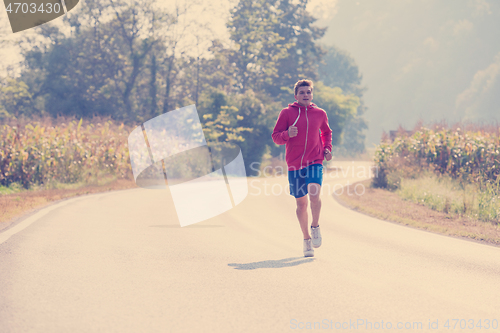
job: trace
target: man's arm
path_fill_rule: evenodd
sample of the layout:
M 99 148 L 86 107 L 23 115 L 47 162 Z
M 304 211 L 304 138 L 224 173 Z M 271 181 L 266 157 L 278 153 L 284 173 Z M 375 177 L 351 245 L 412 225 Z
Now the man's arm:
M 278 118 L 272 134 L 272 138 L 275 143 L 279 145 L 282 145 L 287 143 L 289 139 L 288 128 L 288 120 L 286 115 L 285 114 L 284 110 L 282 110 Z
M 324 150 L 328 150 L 330 153 L 332 149 L 332 131 L 328 123 L 328 118 L 326 112 L 325 113 L 324 119 L 320 127 L 321 133 L 321 138 Z

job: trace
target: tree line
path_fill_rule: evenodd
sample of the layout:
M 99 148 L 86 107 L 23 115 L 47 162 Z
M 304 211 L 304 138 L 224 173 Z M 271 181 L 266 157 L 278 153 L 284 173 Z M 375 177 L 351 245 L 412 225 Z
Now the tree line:
M 2 78 L 0 89 L 0 118 L 24 116 L 69 116 L 79 118 L 90 118 L 95 115 L 109 117 L 118 121 L 137 125 L 153 117 L 189 104 L 196 104 L 208 138 L 212 142 L 231 145 L 238 144 L 242 149 L 246 163 L 260 162 L 267 148 L 273 156 L 279 156 L 284 150 L 272 142 L 270 135 L 280 110 L 293 100 L 293 85 L 298 79 L 307 78 L 315 81 L 315 103 L 328 113 L 337 153 L 350 155 L 364 152 L 364 130 L 368 127 L 363 117 L 364 112 L 362 78 L 354 61 L 346 52 L 334 47 L 321 45 L 320 40 L 327 30 L 314 25 L 316 19 L 306 10 L 307 0 L 240 0 L 231 11 L 226 26 L 229 33 L 229 42 L 211 37 L 209 28 L 189 19 L 194 5 L 177 5 L 168 9 L 160 8 L 155 1 L 88 0 L 63 18 L 64 29 L 50 23 L 35 28 L 36 37 L 24 38 L 21 43 L 24 66 L 19 77 Z

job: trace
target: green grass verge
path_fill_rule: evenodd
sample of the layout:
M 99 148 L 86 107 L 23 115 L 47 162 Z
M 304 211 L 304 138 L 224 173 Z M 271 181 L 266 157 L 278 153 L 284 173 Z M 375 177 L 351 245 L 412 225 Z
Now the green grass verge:
M 87 181 L 83 181 L 72 183 L 64 183 L 57 181 L 52 181 L 44 185 L 33 185 L 28 189 L 23 188 L 22 184 L 16 183 L 12 183 L 8 186 L 4 186 L 0 185 L 0 195 L 5 195 L 27 191 L 52 190 L 73 190 L 81 188 L 87 186 L 104 186 L 113 182 L 119 178 L 113 175 L 106 175 L 108 176 L 94 177 Z
M 22 191 L 24 190 L 22 186 L 20 184 L 16 183 L 13 183 L 8 186 L 4 186 L 0 185 L 0 195 L 4 195 L 21 192 Z
M 399 188 L 396 192 L 401 198 L 417 203 L 422 204 L 434 210 L 450 214 L 453 216 L 466 216 L 473 219 L 489 222 L 498 223 L 500 216 L 500 198 L 498 188 L 498 184 L 488 182 L 481 184 L 465 184 L 453 179 L 448 176 L 437 176 L 431 173 L 427 173 L 416 179 L 402 179 Z
M 426 210 L 432 211 L 430 207 L 426 207 L 422 202 L 416 203 L 404 199 L 394 192 L 382 189 L 371 189 L 362 196 L 350 196 L 345 194 L 334 197 L 343 205 L 354 210 L 376 218 L 427 231 L 450 236 L 467 238 L 489 244 L 500 245 L 500 234 L 498 233 L 500 225 L 493 223 L 486 223 L 458 215 L 446 214 L 443 212 L 436 212 L 437 215 L 430 215 Z M 369 188 L 371 181 L 363 181 L 359 182 Z M 353 188 L 357 183 L 349 185 Z

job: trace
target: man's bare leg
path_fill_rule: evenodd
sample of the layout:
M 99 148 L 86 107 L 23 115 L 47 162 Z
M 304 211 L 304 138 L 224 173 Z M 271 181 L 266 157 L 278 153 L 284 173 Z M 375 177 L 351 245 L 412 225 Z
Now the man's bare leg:
M 296 212 L 299 222 L 302 231 L 304 236 L 304 239 L 310 239 L 311 237 L 309 233 L 308 224 L 308 215 L 307 210 L 308 202 L 307 195 L 304 196 L 299 198 L 296 198 L 297 207 Z
M 311 226 L 316 228 L 319 224 L 319 219 L 321 208 L 321 198 L 320 200 L 321 185 L 320 185 L 316 183 L 311 183 L 309 184 L 308 185 L 308 191 L 311 204 L 312 219 L 312 223 Z M 306 227 L 307 229 L 307 225 L 306 223 Z

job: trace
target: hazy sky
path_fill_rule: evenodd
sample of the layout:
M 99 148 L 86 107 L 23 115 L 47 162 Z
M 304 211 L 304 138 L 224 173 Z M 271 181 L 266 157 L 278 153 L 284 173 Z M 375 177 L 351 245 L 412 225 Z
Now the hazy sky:
M 329 27 L 323 43 L 335 45 L 351 53 L 364 76 L 363 82 L 368 88 L 364 99 L 369 109 L 367 116 L 370 127 L 368 138 L 370 142 L 378 141 L 383 130 L 396 129 L 400 124 L 411 128 L 420 118 L 426 122 L 445 119 L 451 121 L 460 119 L 469 120 L 500 120 L 500 0 L 338 0 L 333 15 L 319 23 Z
M 369 124 L 368 143 L 377 142 L 383 130 L 396 129 L 400 124 L 411 128 L 420 118 L 427 122 L 445 119 L 451 121 L 460 119 L 485 120 L 500 119 L 500 0 L 312 0 L 308 8 L 319 20 L 317 25 L 329 27 L 322 43 L 337 46 L 349 52 L 356 61 L 364 78 L 363 83 L 368 89 L 365 95 L 365 102 L 369 110 L 366 115 Z M 225 25 L 229 10 L 236 0 L 208 0 L 191 13 L 191 18 L 209 24 L 217 37 L 224 39 L 228 37 Z M 4 29 L 4 37 L 12 37 L 3 4 L 0 16 L 0 30 Z M 16 58 L 14 52 L 5 49 L 0 51 L 2 65 Z M 172 8 L 176 1 L 161 1 L 166 8 Z M 29 34 L 30 30 L 17 34 Z M 205 9 L 210 3 L 210 10 Z

